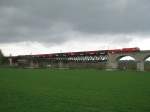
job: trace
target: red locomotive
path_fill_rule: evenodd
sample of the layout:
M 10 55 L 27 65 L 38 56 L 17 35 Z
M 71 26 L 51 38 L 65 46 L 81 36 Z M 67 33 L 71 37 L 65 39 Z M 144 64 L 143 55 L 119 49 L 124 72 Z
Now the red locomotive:
M 135 48 L 126 48 L 118 49 L 108 50 L 108 52 L 113 54 L 118 53 L 128 53 L 135 52 L 139 52 L 141 50 L 137 47 L 133 47 Z
M 137 47 L 133 48 L 124 48 L 123 47 L 122 52 L 139 52 L 141 50 Z

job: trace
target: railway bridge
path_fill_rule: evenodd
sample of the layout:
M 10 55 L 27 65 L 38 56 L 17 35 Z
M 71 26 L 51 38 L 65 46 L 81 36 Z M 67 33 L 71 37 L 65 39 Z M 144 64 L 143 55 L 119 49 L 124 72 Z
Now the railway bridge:
M 47 65 L 45 66 L 51 65 L 49 66 L 58 65 L 57 67 L 64 67 L 66 64 L 68 68 L 69 67 L 73 65 L 81 66 L 82 65 L 93 65 L 100 66 L 100 64 L 105 63 L 105 68 L 113 70 L 114 69 L 118 69 L 119 61 L 122 57 L 129 56 L 135 59 L 136 65 L 136 69 L 139 71 L 144 71 L 144 63 L 146 59 L 150 57 L 150 50 L 141 50 L 138 48 L 122 48 L 122 49 L 104 50 L 90 51 L 74 52 L 58 53 L 46 54 L 28 55 L 22 55 L 13 57 L 9 57 L 8 59 L 10 63 L 10 66 L 15 65 L 20 65 L 20 63 L 29 66 L 39 66 L 41 63 Z

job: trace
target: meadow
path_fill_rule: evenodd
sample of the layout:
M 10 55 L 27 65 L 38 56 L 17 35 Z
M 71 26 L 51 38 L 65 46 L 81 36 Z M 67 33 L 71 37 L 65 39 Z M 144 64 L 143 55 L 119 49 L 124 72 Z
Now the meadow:
M 123 71 L 113 71 L 93 70 L 87 69 L 75 70 L 77 69 L 71 70 L 62 70 L 52 69 L 54 70 L 46 69 L 7 69 L 1 68 L 0 71 L 0 112 L 150 112 L 150 72 Z

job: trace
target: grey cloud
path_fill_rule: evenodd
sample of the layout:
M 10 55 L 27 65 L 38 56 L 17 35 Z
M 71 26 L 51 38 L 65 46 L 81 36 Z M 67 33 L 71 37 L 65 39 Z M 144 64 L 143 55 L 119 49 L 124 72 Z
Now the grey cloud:
M 73 39 L 67 34 L 73 32 L 79 32 L 82 34 L 114 34 L 119 34 L 142 33 L 150 33 L 150 16 L 149 12 L 150 8 L 150 0 L 1 0 L 0 3 L 0 42 L 9 42 L 32 41 L 46 42 L 55 43 L 60 43 L 68 40 L 69 39 Z M 123 38 L 118 41 L 124 40 Z

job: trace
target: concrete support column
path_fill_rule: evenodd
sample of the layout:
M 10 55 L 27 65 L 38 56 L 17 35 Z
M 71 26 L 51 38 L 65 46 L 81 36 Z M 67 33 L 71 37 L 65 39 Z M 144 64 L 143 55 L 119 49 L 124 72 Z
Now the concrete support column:
M 108 59 L 106 67 L 107 70 L 114 70 L 118 69 L 118 64 L 117 59 L 116 61 L 117 55 L 115 54 L 109 53 L 108 55 Z
M 58 63 L 59 68 L 63 68 L 63 63 L 61 62 Z
M 34 65 L 33 60 L 31 60 L 30 63 L 30 67 L 33 67 Z
M 106 69 L 110 70 L 114 70 L 118 69 L 118 63 L 116 62 L 108 62 L 106 68 Z
M 137 62 L 137 71 L 144 71 L 144 61 L 142 60 L 138 61 Z
M 13 64 L 12 58 L 9 58 L 9 65 L 12 66 Z
M 38 69 L 39 65 L 39 62 L 36 62 L 36 66 Z

